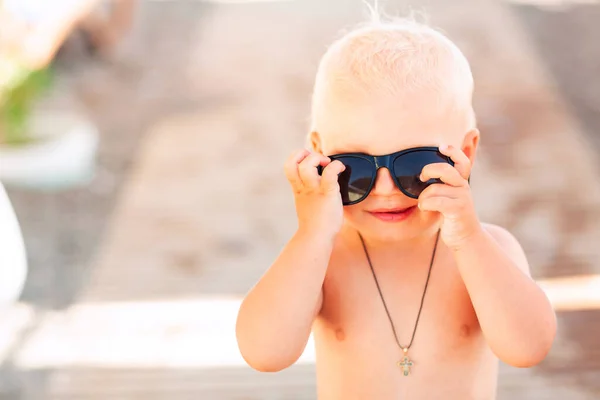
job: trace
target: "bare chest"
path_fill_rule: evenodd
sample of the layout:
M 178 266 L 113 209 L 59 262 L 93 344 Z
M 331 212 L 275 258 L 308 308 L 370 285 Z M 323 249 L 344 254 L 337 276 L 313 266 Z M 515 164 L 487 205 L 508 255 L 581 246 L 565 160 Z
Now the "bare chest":
M 321 375 L 326 375 L 329 382 L 340 380 L 353 383 L 355 394 L 365 390 L 365 397 L 376 395 L 380 398 L 396 398 L 391 393 L 409 392 L 414 395 L 423 391 L 444 389 L 444 381 L 465 399 L 474 398 L 491 398 L 477 393 L 487 393 L 495 383 L 495 359 L 489 350 L 481 333 L 477 319 L 466 289 L 455 266 L 447 260 L 434 265 L 425 294 L 426 268 L 408 271 L 402 269 L 382 271 L 377 274 L 379 291 L 368 265 L 333 264 L 325 283 L 323 310 L 315 325 L 315 336 Z M 364 382 L 378 382 L 376 387 Z M 408 348 L 406 355 L 401 348 Z

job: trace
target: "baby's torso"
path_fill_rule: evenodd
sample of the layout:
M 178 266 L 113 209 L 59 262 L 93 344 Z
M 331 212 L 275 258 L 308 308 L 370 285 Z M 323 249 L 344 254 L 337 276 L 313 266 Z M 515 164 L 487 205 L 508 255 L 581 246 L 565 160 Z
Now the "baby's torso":
M 324 299 L 322 311 L 313 328 L 317 357 L 317 375 L 319 400 L 388 399 L 405 399 L 490 400 L 495 398 L 498 361 L 485 342 L 466 289 L 448 252 L 440 249 L 432 271 L 413 343 L 407 354 L 412 362 L 409 376 L 404 376 L 402 367 L 398 366 L 404 354 L 397 344 L 371 271 L 365 260 L 334 255 L 324 285 Z M 407 346 L 412 336 L 427 275 L 427 265 L 411 266 L 403 265 L 396 268 L 378 269 L 373 260 L 379 283 L 401 345 Z

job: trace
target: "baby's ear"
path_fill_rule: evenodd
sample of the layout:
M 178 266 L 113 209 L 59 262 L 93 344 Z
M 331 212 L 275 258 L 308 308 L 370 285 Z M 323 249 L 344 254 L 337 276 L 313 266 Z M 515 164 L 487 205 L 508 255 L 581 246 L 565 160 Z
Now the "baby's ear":
M 321 137 L 319 133 L 315 131 L 312 131 L 308 136 L 308 142 L 309 148 L 313 151 L 318 153 L 323 154 L 322 147 L 322 142 Z
M 469 159 L 472 165 L 475 161 L 476 151 L 479 143 L 480 135 L 479 130 L 475 128 L 468 132 L 465 136 L 462 146 L 462 150 Z

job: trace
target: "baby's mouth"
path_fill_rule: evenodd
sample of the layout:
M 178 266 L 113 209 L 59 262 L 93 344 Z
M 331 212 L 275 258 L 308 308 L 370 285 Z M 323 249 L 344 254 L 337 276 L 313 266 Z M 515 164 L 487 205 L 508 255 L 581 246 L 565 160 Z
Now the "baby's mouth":
M 379 208 L 371 210 L 368 212 L 375 213 L 402 213 L 414 207 L 414 206 L 410 207 L 403 207 L 383 208 Z
M 412 207 L 398 208 L 386 208 L 376 209 L 368 211 L 371 215 L 383 221 L 390 222 L 398 222 L 404 220 L 410 216 L 413 212 L 417 206 L 410 206 Z

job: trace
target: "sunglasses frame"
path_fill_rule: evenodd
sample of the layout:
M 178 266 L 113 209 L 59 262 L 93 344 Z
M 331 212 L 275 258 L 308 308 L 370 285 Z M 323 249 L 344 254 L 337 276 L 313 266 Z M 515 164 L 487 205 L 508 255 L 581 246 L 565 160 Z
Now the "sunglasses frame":
M 357 204 L 367 198 L 375 185 L 377 173 L 380 168 L 387 168 L 396 186 L 402 193 L 411 198 L 418 199 L 418 196 L 415 196 L 407 192 L 399 183 L 393 169 L 393 165 L 397 158 L 410 153 L 424 151 L 437 153 L 451 165 L 454 166 L 454 162 L 450 158 L 439 151 L 439 147 L 426 146 L 420 147 L 410 148 L 386 155 L 374 156 L 362 153 L 345 153 L 328 156 L 332 161 L 344 157 L 350 157 L 359 158 L 367 161 L 375 165 L 371 177 L 371 182 L 364 195 L 359 200 L 351 201 L 347 203 L 344 203 L 344 206 Z M 432 179 L 430 183 L 443 183 L 440 179 Z M 319 169 L 319 174 L 321 174 L 323 169 L 321 166 Z

